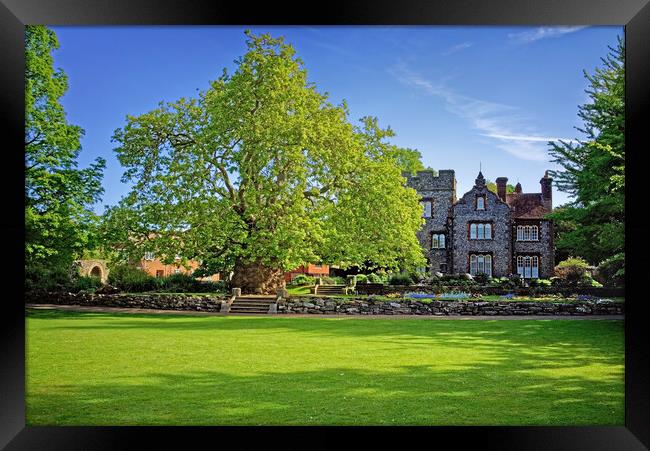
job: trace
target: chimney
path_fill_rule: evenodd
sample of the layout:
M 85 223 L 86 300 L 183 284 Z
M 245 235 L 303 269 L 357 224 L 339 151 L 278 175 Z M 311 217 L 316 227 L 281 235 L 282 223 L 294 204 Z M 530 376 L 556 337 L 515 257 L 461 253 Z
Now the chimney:
M 515 193 L 520 194 L 522 193 L 522 187 L 520 183 L 518 182 L 515 187 Z
M 496 179 L 497 193 L 498 197 L 503 201 L 506 202 L 506 186 L 508 179 L 507 177 L 499 177 Z
M 542 200 L 549 209 L 552 209 L 552 182 L 553 178 L 549 177 L 548 171 L 545 171 L 544 177 L 540 180 L 541 188 L 541 192 Z

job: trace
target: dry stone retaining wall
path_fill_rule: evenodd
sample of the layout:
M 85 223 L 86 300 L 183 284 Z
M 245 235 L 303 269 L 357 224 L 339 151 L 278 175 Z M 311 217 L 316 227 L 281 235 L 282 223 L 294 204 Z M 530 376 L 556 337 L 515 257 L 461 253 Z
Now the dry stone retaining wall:
M 312 298 L 308 300 L 304 299 L 288 299 L 278 305 L 278 314 L 296 313 L 301 314 L 328 314 L 371 315 L 375 314 L 390 315 L 493 315 L 617 315 L 624 314 L 624 303 L 608 301 L 544 302 L 470 301 L 434 301 L 426 303 L 415 300 L 406 300 L 400 299 L 393 302 L 373 300 L 348 299 L 344 302 L 329 298 Z
M 32 303 L 64 305 L 97 306 L 150 309 L 220 312 L 221 307 L 221 301 L 228 299 L 225 295 L 221 296 L 200 296 L 180 294 L 112 294 L 62 293 L 49 293 L 29 296 L 27 294 L 25 299 L 27 303 Z

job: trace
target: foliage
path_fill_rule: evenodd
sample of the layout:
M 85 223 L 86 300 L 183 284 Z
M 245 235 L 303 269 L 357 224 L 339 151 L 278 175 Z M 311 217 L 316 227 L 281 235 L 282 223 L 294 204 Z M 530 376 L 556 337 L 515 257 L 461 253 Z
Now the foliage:
M 322 277 L 322 280 L 323 284 L 332 285 L 345 285 L 346 283 L 346 279 L 342 277 L 338 276 L 324 276 L 326 277 Z
M 490 279 L 490 278 L 487 274 L 483 273 L 479 273 L 474 276 L 474 280 L 477 284 L 482 285 L 484 285 L 488 283 Z
M 236 61 L 235 72 L 225 72 L 196 98 L 182 98 L 139 116 L 127 116 L 126 125 L 113 133 L 118 159 L 125 169 L 123 179 L 134 184 L 131 192 L 116 206 L 107 210 L 103 231 L 107 242 L 118 244 L 126 255 L 140 255 L 145 247 L 161 255 L 181 255 L 201 261 L 206 273 L 242 271 L 251 263 L 285 271 L 307 261 L 321 261 L 345 268 L 370 261 L 379 267 L 419 266 L 425 261 L 415 234 L 423 222 L 416 191 L 405 186 L 400 165 L 412 166 L 412 153 L 398 151 L 384 142 L 390 133 L 377 127 L 375 120 L 364 119 L 362 128 L 350 125 L 346 103 L 336 107 L 308 81 L 306 71 L 291 45 L 267 35 L 256 36 L 247 31 L 247 53 Z
M 72 284 L 71 269 L 70 267 L 57 266 L 53 265 L 32 264 L 26 266 L 25 273 L 25 292 L 36 292 L 43 293 L 47 292 L 64 291 L 69 290 Z
M 357 284 L 362 283 L 367 283 L 368 281 L 368 277 L 364 274 L 358 274 L 354 277 L 356 277 L 356 282 Z
M 402 272 L 403 273 L 399 273 L 393 274 L 391 275 L 388 283 L 391 285 L 410 285 L 414 282 L 410 274 Z
M 81 276 L 74 279 L 71 290 L 69 291 L 76 292 L 85 291 L 89 292 L 93 292 L 102 285 L 100 278 L 89 276 Z
M 559 263 L 555 268 L 555 275 L 571 284 L 576 284 L 584 280 L 587 275 L 587 271 L 589 268 L 589 264 L 584 259 L 577 257 L 578 258 L 572 257 Z
M 570 142 L 549 143 L 552 160 L 564 169 L 560 171 L 551 171 L 558 189 L 575 197 L 574 201 L 558 209 L 550 217 L 556 221 L 556 245 L 558 250 L 582 257 L 594 265 L 614 255 L 624 252 L 624 226 L 625 222 L 624 199 L 625 180 L 624 175 L 625 158 L 624 44 L 621 39 L 602 61 L 602 66 L 591 75 L 584 73 L 590 87 L 586 91 L 590 101 L 580 106 L 578 114 L 584 125 L 578 129 L 586 138 Z
M 45 26 L 26 26 L 25 37 L 25 263 L 27 267 L 37 266 L 41 269 L 47 264 L 55 272 L 65 271 L 84 248 L 91 247 L 95 244 L 97 219 L 91 208 L 103 192 L 101 182 L 105 161 L 99 158 L 86 169 L 77 169 L 77 159 L 81 148 L 80 141 L 83 131 L 80 127 L 68 123 L 60 99 L 68 88 L 67 78 L 63 71 L 54 69 L 51 53 L 59 46 L 55 33 Z
M 597 269 L 598 280 L 605 285 L 624 286 L 625 270 L 625 257 L 624 253 L 619 253 L 601 262 Z
M 294 278 L 291 282 L 291 285 L 311 285 L 315 284 L 315 278 L 304 274 L 300 274 Z
M 376 273 L 372 273 L 367 275 L 367 282 L 370 283 L 375 283 L 375 284 L 379 283 L 383 283 L 385 284 L 388 280 L 387 276 L 384 274 L 383 276 Z
M 126 292 L 147 292 L 154 291 L 184 293 L 203 293 L 225 291 L 225 283 L 222 281 L 213 282 L 207 281 L 202 281 L 190 275 L 181 273 L 172 275 L 165 277 L 156 277 L 152 276 L 140 269 L 128 264 L 119 264 L 110 269 L 108 283 Z
M 486 185 L 487 189 L 496 194 L 497 194 L 497 187 L 496 183 L 491 181 L 492 180 L 486 180 Z M 510 184 L 506 184 L 506 193 L 514 193 L 515 191 L 515 186 L 514 186 Z

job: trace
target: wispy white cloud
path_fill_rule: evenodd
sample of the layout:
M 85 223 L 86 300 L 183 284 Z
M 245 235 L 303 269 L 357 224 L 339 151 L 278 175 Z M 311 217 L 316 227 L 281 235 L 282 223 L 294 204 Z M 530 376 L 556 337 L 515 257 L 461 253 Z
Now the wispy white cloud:
M 531 119 L 517 107 L 482 100 L 458 94 L 444 84 L 431 81 L 410 70 L 404 63 L 400 63 L 388 69 L 392 76 L 404 84 L 417 88 L 428 94 L 442 99 L 447 110 L 468 121 L 471 127 L 478 131 L 480 135 L 495 140 L 496 147 L 520 159 L 536 161 L 548 161 L 546 142 L 559 140 L 572 141 L 568 139 L 549 137 L 539 134 L 531 124 Z
M 474 44 L 470 42 L 464 42 L 459 44 L 452 46 L 442 53 L 443 56 L 447 56 L 455 53 L 470 47 Z
M 559 26 L 555 27 L 539 27 L 532 30 L 516 33 L 509 33 L 508 38 L 514 41 L 522 43 L 528 43 L 549 38 L 555 38 L 579 31 L 587 27 L 585 26 Z

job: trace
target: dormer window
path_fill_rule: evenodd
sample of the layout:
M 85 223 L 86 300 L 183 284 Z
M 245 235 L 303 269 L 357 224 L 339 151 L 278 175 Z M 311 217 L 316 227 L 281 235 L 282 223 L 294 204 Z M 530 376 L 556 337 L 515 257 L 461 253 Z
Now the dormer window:
M 485 210 L 485 197 L 483 196 L 478 196 L 476 199 L 476 210 Z
M 422 205 L 423 210 L 422 217 L 426 218 L 430 218 L 431 217 L 432 207 L 431 201 L 424 201 L 419 203 Z

